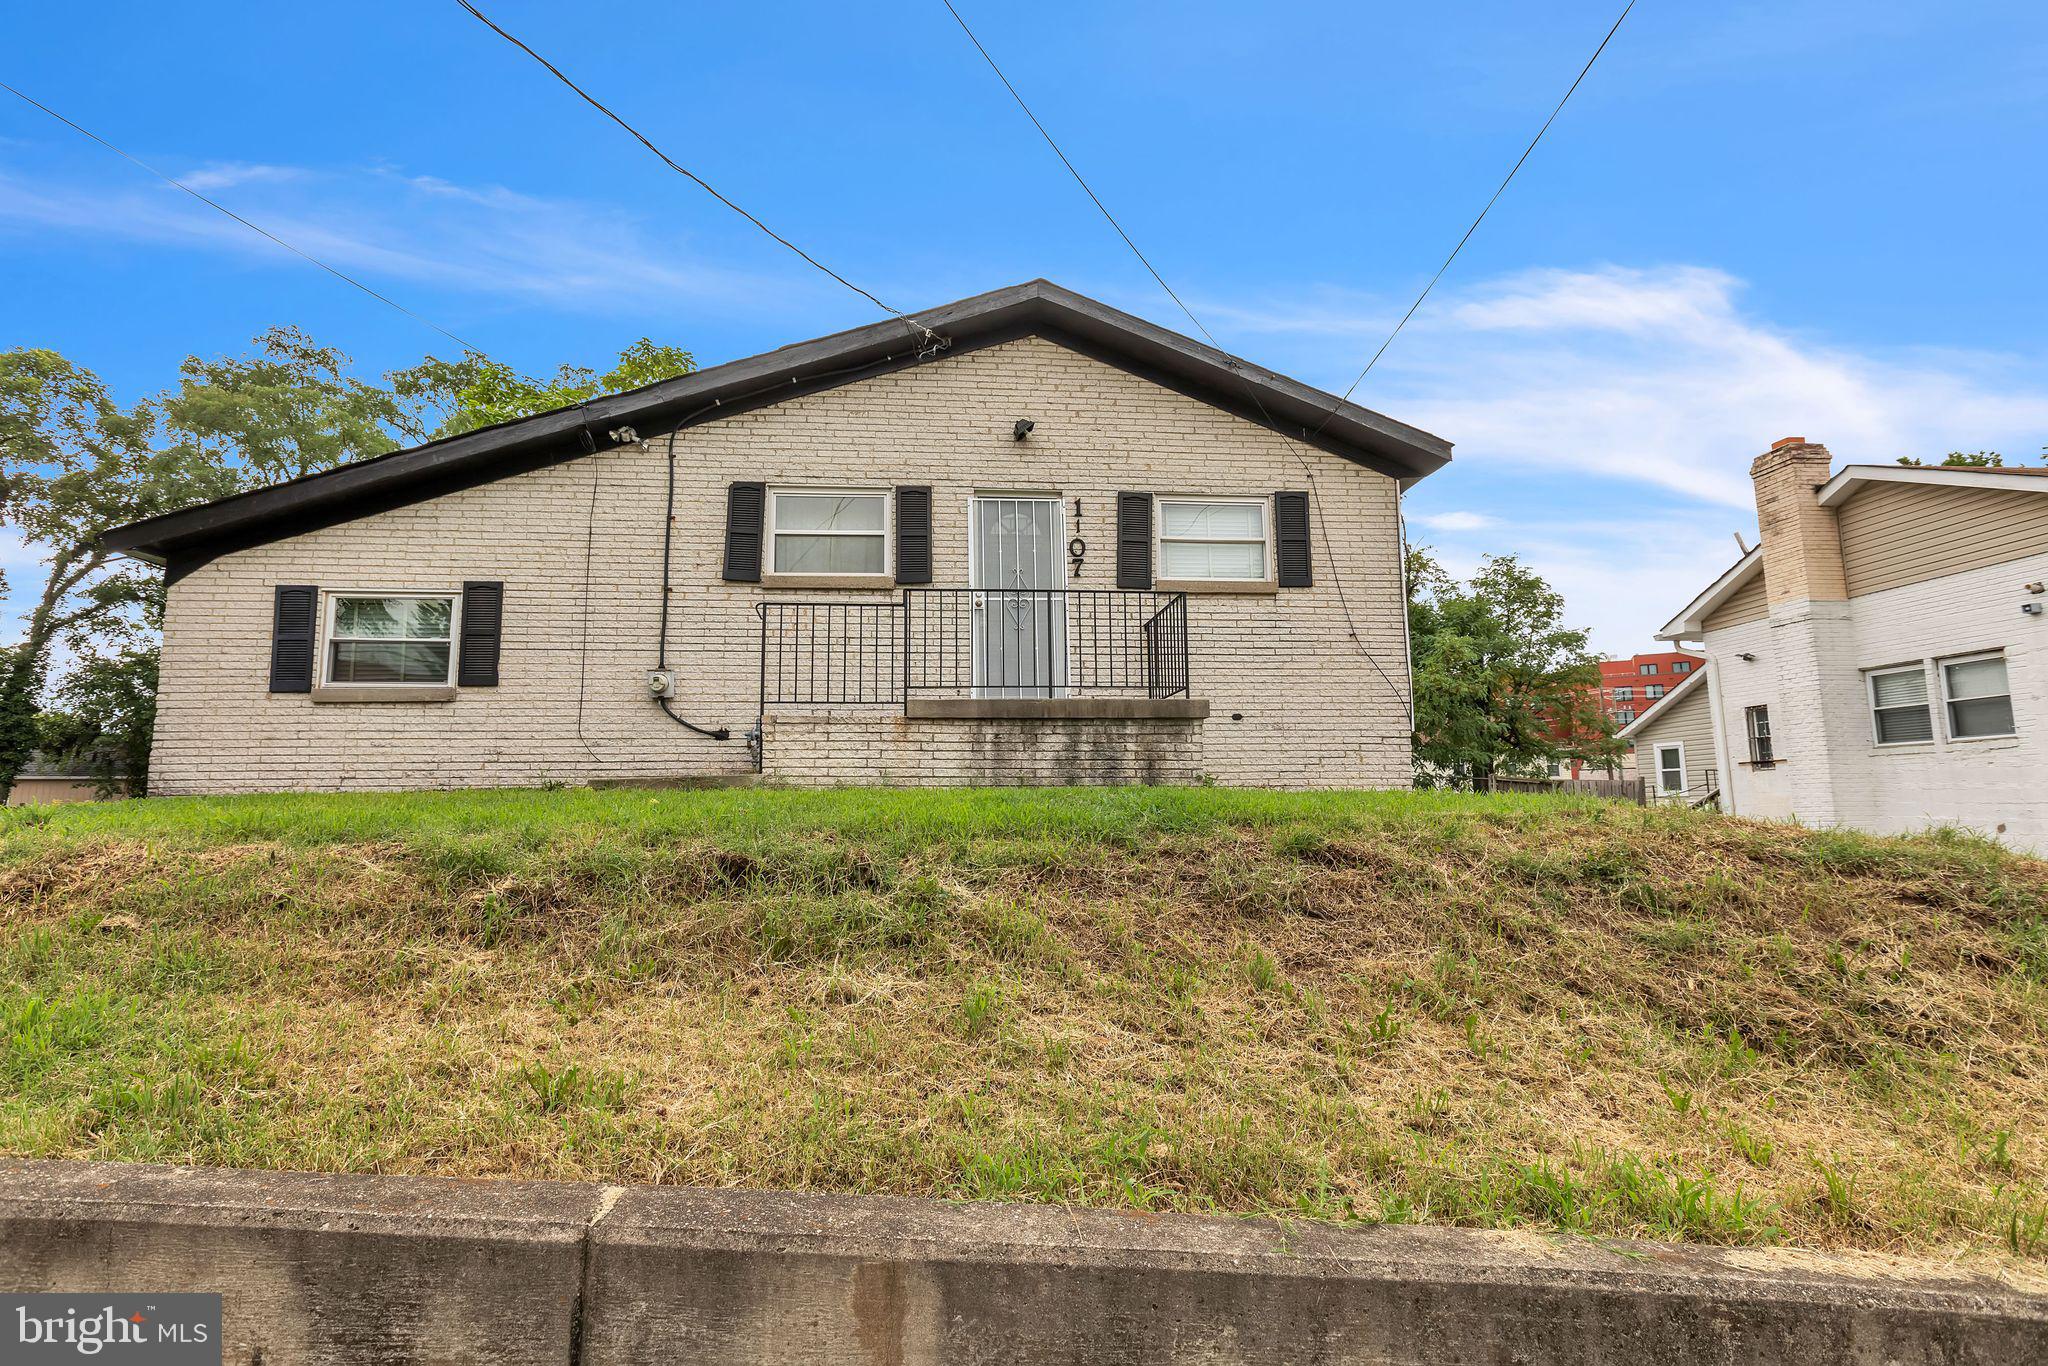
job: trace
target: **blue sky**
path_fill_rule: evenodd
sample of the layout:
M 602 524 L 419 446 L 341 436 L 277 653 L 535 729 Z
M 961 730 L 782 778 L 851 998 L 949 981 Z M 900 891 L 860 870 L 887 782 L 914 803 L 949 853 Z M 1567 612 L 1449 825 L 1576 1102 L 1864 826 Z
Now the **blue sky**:
M 1803 434 L 1856 461 L 1987 447 L 2035 460 L 2048 436 L 2048 281 L 2039 246 L 2048 211 L 2048 15 L 2032 4 L 1642 2 L 1518 180 L 1356 398 L 1457 442 L 1457 461 L 1410 496 L 1411 531 L 1460 569 L 1488 550 L 1517 551 L 1553 577 L 1604 650 L 1628 653 L 1735 553 L 1729 532 L 1753 528 L 1743 471 L 1773 437 Z M 16 7 L 0 24 L 0 76 L 515 365 L 600 362 L 641 334 L 689 347 L 707 364 L 870 320 L 877 314 L 682 181 L 448 0 L 397 5 Z M 1612 21 L 1613 3 L 1011 5 L 955 0 L 1132 234 L 1228 348 L 1321 386 L 1342 389 L 1428 277 Z M 657 7 L 492 0 L 485 8 L 635 120 L 683 162 L 846 275 L 906 310 L 1042 275 L 1173 326 L 1184 323 L 1052 159 L 938 3 Z M 295 322 L 379 373 L 450 345 L 0 94 L 0 345 L 54 345 L 136 398 L 167 385 L 184 355 L 234 353 L 268 325 Z

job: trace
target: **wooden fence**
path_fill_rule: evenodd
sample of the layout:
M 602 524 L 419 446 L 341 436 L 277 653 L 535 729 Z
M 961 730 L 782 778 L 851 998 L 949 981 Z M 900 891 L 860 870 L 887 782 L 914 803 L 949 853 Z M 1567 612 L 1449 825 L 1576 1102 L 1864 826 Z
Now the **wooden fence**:
M 1587 795 L 1644 804 L 1646 800 L 1645 780 L 1641 777 L 1568 781 L 1547 779 L 1503 778 L 1497 777 L 1489 780 L 1489 790 L 1496 792 L 1516 792 L 1567 795 Z

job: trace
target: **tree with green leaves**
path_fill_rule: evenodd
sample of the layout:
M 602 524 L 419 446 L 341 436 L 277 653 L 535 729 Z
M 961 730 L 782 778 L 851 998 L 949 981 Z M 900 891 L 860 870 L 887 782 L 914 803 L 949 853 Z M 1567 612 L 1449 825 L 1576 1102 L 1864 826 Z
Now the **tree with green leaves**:
M 1468 583 L 1459 583 L 1432 558 L 1426 547 L 1412 547 L 1407 556 L 1410 631 L 1416 707 L 1416 754 L 1419 781 L 1482 789 L 1496 776 L 1531 775 L 1559 758 L 1612 763 L 1622 751 L 1612 723 L 1599 706 L 1598 656 L 1590 650 L 1588 632 L 1565 627 L 1563 597 L 1513 556 L 1489 556 Z
M 158 400 L 167 439 L 192 445 L 232 474 L 238 486 L 255 487 L 298 477 L 393 450 L 402 440 L 425 440 L 415 412 L 389 388 L 348 376 L 351 358 L 336 348 L 319 346 L 299 328 L 279 326 L 254 338 L 252 356 L 205 359 L 190 355 L 180 367 L 180 384 Z
M 433 358 L 389 376 L 394 396 L 407 405 L 420 439 L 447 437 L 603 396 L 626 391 L 694 372 L 696 362 L 689 351 L 643 338 L 621 352 L 614 367 L 600 374 L 586 367 L 563 364 L 550 379 L 522 375 L 506 364 L 472 353 L 452 362 Z
M 695 367 L 690 352 L 641 339 L 603 373 L 565 364 L 549 379 L 531 378 L 477 354 L 452 363 L 431 359 L 373 384 L 350 375 L 351 358 L 288 326 L 257 336 L 249 356 L 185 360 L 178 385 L 154 401 L 121 408 L 96 376 L 52 351 L 25 347 L 0 354 L 0 522 L 44 555 L 44 574 L 19 642 L 0 649 L 0 803 L 29 755 L 38 747 L 98 761 L 115 757 L 139 778 L 145 774 L 154 706 L 163 587 L 160 573 L 101 551 L 97 537 L 115 525 L 388 452 L 401 444 L 454 434 L 688 373 Z M 42 716 L 52 658 L 62 644 L 76 651 L 76 663 L 54 691 L 58 709 Z
M 1980 451 L 1974 452 L 1950 451 L 1939 463 L 1939 467 L 1964 468 L 1995 468 L 2004 466 L 2003 456 L 1996 451 Z M 1897 461 L 1898 465 L 1923 468 L 1926 462 L 1918 458 L 1901 456 Z
M 116 559 L 98 545 L 99 534 L 115 526 L 233 491 L 235 476 L 207 453 L 186 443 L 157 444 L 152 405 L 117 405 L 98 378 L 51 350 L 24 348 L 0 353 L 0 519 L 42 557 L 43 578 L 30 603 L 21 636 L 0 663 L 0 802 L 11 790 L 15 775 L 38 744 L 37 715 L 53 651 L 60 641 L 133 630 L 147 614 L 161 580 L 152 570 Z
M 48 754 L 68 757 L 85 764 L 97 779 L 100 796 L 137 795 L 146 792 L 156 706 L 159 652 L 154 642 L 123 645 L 74 660 L 52 692 L 53 704 L 38 716 L 38 748 Z

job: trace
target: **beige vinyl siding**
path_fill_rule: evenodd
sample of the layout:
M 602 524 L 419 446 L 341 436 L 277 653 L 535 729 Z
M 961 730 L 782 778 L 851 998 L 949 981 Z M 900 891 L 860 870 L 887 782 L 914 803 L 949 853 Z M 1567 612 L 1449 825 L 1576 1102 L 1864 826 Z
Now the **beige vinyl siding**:
M 1688 799 L 1696 800 L 1706 793 L 1709 772 L 1716 768 L 1709 684 L 1703 682 L 1673 702 L 1660 702 L 1635 737 L 1636 771 L 1645 780 L 1646 790 L 1652 800 L 1658 799 L 1657 746 L 1676 742 L 1684 746 L 1684 781 Z
M 2048 486 L 2039 493 L 1902 484 L 1875 484 L 1855 494 L 1839 508 L 1838 520 L 1848 593 L 1855 597 L 2048 551 Z
M 1768 606 L 1765 574 L 1760 567 L 1732 596 L 1703 621 L 1704 628 L 1711 630 L 1741 625 L 1768 617 Z

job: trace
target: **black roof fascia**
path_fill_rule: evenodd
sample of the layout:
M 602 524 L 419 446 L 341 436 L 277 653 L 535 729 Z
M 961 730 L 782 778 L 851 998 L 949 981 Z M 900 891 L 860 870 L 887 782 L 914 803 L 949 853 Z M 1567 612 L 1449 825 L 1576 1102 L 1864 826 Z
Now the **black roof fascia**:
M 656 384 L 414 447 L 115 528 L 100 539 L 102 547 L 172 567 L 173 577 L 222 554 L 583 456 L 616 427 L 631 426 L 643 437 L 714 420 L 930 360 L 922 328 L 948 340 L 942 357 L 1035 334 L 1410 484 L 1449 462 L 1451 443 L 1040 279 L 914 314 L 915 327 L 894 319 L 792 345 Z

